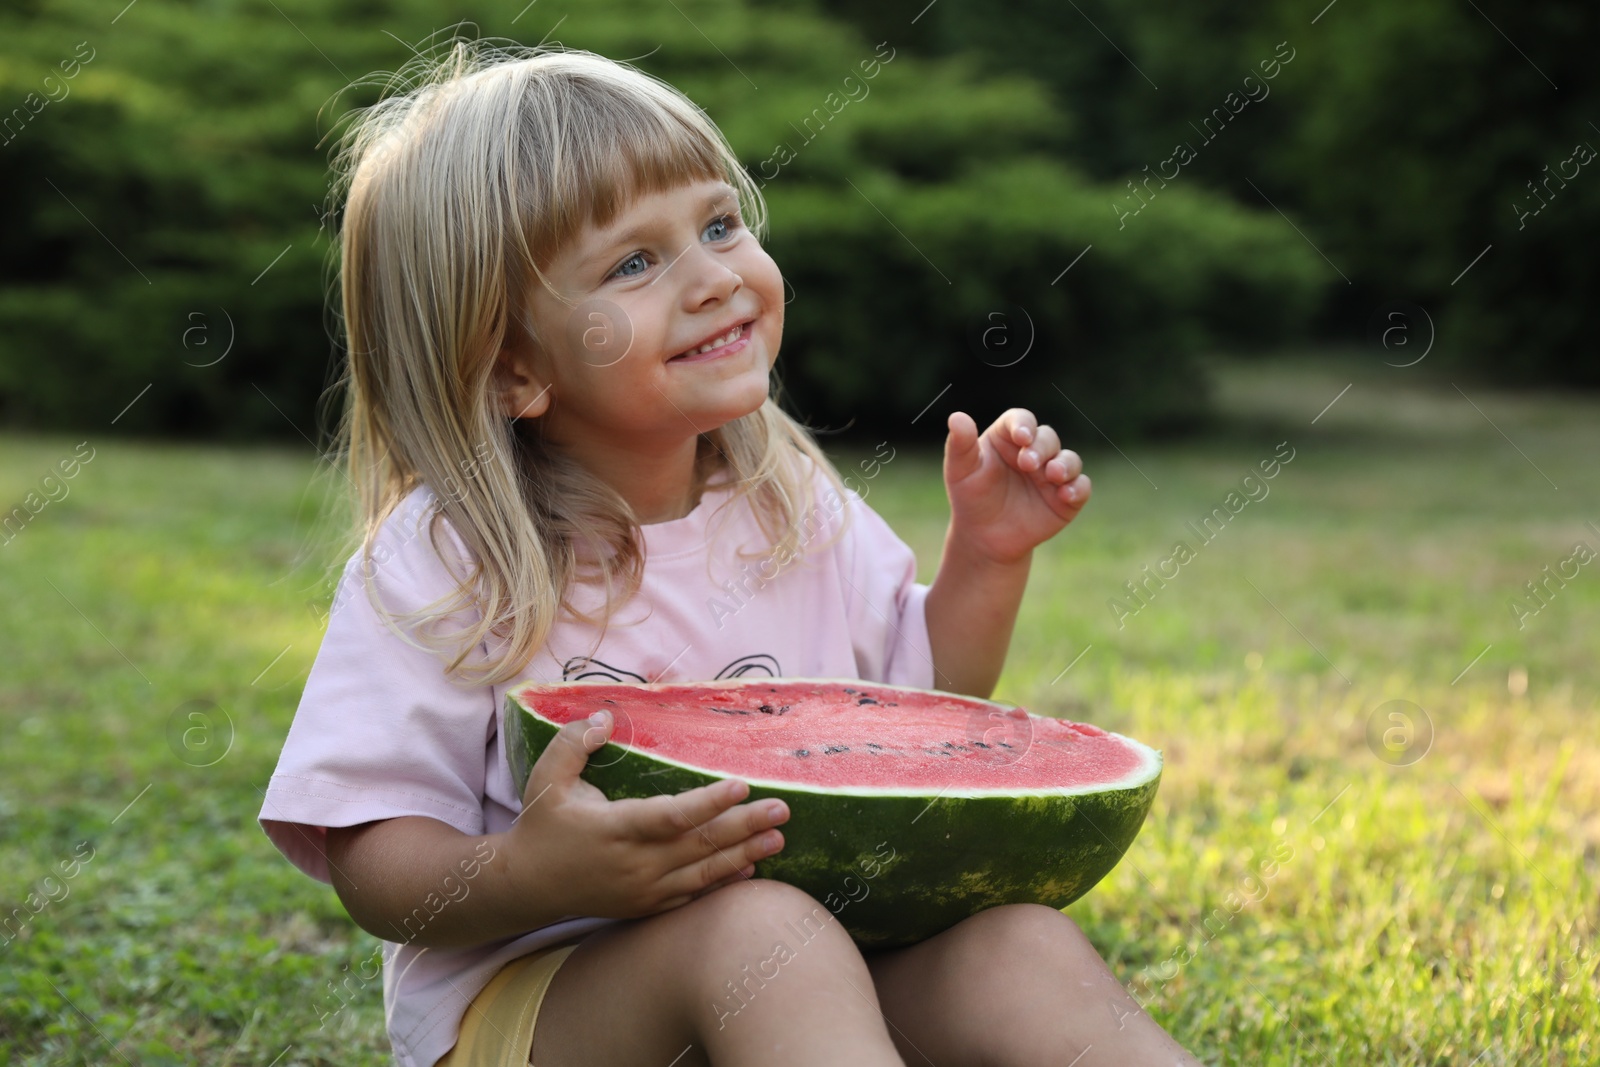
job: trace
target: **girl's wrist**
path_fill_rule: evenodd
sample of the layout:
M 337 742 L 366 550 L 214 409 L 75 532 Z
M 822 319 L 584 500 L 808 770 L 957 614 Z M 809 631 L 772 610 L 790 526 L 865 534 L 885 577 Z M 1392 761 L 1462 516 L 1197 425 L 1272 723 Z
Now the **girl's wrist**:
M 1025 574 L 1030 565 L 1033 552 L 1031 547 L 1013 557 L 1001 557 L 984 548 L 953 521 L 947 532 L 944 550 L 944 560 L 964 568 L 998 574 L 1011 573 L 1021 570 Z
M 498 918 L 498 923 L 513 935 L 531 931 L 568 916 L 570 903 L 561 899 L 553 886 L 546 884 L 542 876 L 544 865 L 528 863 L 525 858 L 534 851 L 526 847 L 527 843 L 519 841 L 514 827 L 502 833 L 485 835 L 485 840 L 494 850 L 494 859 L 487 865 L 493 877 L 494 903 L 491 910 Z

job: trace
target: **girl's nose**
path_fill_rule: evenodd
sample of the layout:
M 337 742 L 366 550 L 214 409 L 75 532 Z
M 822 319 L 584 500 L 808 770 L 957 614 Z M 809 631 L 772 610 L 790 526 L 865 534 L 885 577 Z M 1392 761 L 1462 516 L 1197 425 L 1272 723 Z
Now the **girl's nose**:
M 692 307 L 697 307 L 711 299 L 727 299 L 743 287 L 743 279 L 723 258 L 701 246 L 700 250 L 688 253 L 684 258 L 693 261 L 681 265 L 689 268 L 687 272 L 691 279 L 686 285 L 685 300 Z

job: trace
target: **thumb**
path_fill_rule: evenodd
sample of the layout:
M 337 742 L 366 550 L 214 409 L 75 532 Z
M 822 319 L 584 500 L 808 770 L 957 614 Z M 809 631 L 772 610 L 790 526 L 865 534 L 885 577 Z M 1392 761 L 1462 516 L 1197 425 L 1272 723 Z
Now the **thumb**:
M 967 478 L 981 466 L 982 454 L 978 444 L 979 438 L 976 422 L 964 412 L 952 412 L 946 421 L 949 430 L 944 453 L 944 478 L 947 486 Z
M 590 754 L 604 745 L 610 736 L 614 721 L 609 712 L 602 711 L 589 718 L 581 718 L 563 725 L 540 755 L 532 768 L 524 798 L 525 805 L 551 786 L 565 788 L 577 780 L 585 768 Z

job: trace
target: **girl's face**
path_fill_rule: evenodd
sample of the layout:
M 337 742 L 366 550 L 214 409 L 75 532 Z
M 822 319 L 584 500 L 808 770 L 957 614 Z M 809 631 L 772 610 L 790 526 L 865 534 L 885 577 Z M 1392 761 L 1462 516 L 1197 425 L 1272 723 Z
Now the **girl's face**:
M 523 374 L 517 387 L 507 394 L 508 414 L 541 417 L 545 438 L 580 453 L 661 452 L 759 409 L 769 394 L 769 374 L 781 341 L 785 289 L 778 267 L 740 220 L 735 189 L 724 181 L 706 180 L 640 198 L 602 231 L 589 226 L 545 271 L 552 285 L 577 305 L 569 309 L 536 284 L 529 298 L 534 324 L 545 344 L 536 349 L 524 340 L 508 347 L 504 356 Z

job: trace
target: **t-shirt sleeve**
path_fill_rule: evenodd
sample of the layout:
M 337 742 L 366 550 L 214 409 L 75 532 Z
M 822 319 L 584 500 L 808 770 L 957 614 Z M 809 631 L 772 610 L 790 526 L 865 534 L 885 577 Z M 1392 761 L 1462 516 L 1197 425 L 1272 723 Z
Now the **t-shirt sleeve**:
M 335 594 L 326 629 L 258 817 L 264 832 L 287 858 L 312 877 L 330 883 L 325 847 L 325 829 L 408 815 L 430 816 L 471 835 L 484 832 L 483 807 L 487 746 L 494 742 L 495 718 L 492 686 L 462 686 L 444 676 L 445 660 L 402 639 L 384 624 L 368 597 L 362 572 L 369 572 L 388 613 L 411 612 L 452 591 L 465 568 L 466 551 L 447 523 L 440 544 L 456 554 L 450 572 L 433 549 L 427 528 L 430 510 L 401 506 L 379 532 L 369 565 L 358 550 L 347 563 Z M 451 629 L 477 620 L 474 612 L 451 618 Z
M 920 688 L 934 688 L 934 668 L 923 606 L 930 586 L 916 582 L 916 558 L 910 547 L 853 491 L 847 492 L 851 518 L 842 542 L 843 572 L 846 576 L 846 614 L 860 677 L 866 680 Z

